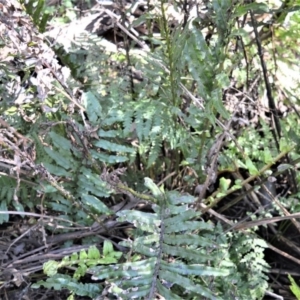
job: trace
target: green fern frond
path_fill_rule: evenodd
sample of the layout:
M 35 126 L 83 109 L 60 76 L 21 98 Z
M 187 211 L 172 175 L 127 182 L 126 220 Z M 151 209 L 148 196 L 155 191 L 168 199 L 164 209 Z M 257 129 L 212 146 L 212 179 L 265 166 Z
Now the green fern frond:
M 93 298 L 97 297 L 101 292 L 102 290 L 101 286 L 97 284 L 81 283 L 79 283 L 77 279 L 70 277 L 72 276 L 61 274 L 57 274 L 51 277 L 50 277 L 45 281 L 39 282 L 36 284 L 32 285 L 32 288 L 39 288 L 40 286 L 44 286 L 45 288 L 57 290 L 67 289 L 72 293 L 79 296 L 87 296 Z
M 103 265 L 118 262 L 123 253 L 114 251 L 111 242 L 105 240 L 103 247 L 103 253 L 102 255 L 96 246 L 89 247 L 88 251 L 82 250 L 78 253 L 73 253 L 72 255 L 64 257 L 61 262 L 50 260 L 43 265 L 44 273 L 50 277 L 45 281 L 39 281 L 31 286 L 38 289 L 41 285 L 47 288 L 54 288 L 55 290 L 68 289 L 73 295 L 86 296 L 93 298 L 97 297 L 101 293 L 102 289 L 101 284 L 84 284 L 78 281 L 80 278 L 85 275 L 87 268 L 96 265 L 101 264 Z M 72 267 L 76 269 L 72 277 L 68 275 L 59 274 L 58 270 L 65 267 Z
M 0 184 L 1 188 L 0 199 L 5 201 L 6 198 L 7 203 L 10 203 L 13 197 L 14 190 L 16 187 L 16 180 L 10 177 L 4 175 L 0 175 Z
M 163 210 L 164 204 L 154 207 L 156 213 L 149 213 L 134 211 L 122 211 L 118 213 L 119 221 L 128 221 L 133 223 L 137 229 L 137 237 L 132 241 L 121 242 L 122 246 L 129 247 L 137 253 L 150 258 L 135 262 L 128 262 L 124 264 L 119 264 L 106 267 L 102 266 L 98 266 L 91 269 L 93 274 L 93 279 L 105 279 L 114 283 L 112 293 L 124 299 L 140 298 L 147 297 L 151 300 L 155 292 L 168 299 L 178 299 L 174 290 L 175 286 L 179 287 L 188 293 L 193 293 L 199 297 L 206 297 L 210 299 L 222 299 L 215 293 L 211 292 L 207 285 L 195 284 L 190 276 L 227 276 L 230 271 L 228 268 L 216 268 L 205 265 L 213 256 L 211 252 L 209 255 L 200 252 L 204 245 L 211 245 L 211 239 L 203 237 L 199 238 L 198 232 L 213 232 L 214 228 L 213 224 L 200 221 L 192 220 L 200 216 L 198 212 L 188 209 L 188 205 L 194 198 L 190 196 L 181 197 L 178 193 L 166 193 L 168 203 Z M 192 245 L 187 244 L 176 237 L 178 233 L 181 237 L 183 231 L 187 241 L 193 241 Z M 162 192 L 158 192 L 156 197 L 163 197 Z M 176 262 L 167 262 L 172 256 Z
M 106 184 L 102 181 L 101 180 L 99 175 L 93 172 L 89 169 L 85 167 L 81 167 L 79 171 L 79 173 L 78 180 L 79 180 L 78 184 L 81 188 L 78 193 L 84 192 L 93 194 L 100 197 L 108 197 L 109 195 L 109 191 L 106 186 Z
M 157 159 L 161 153 L 161 141 L 159 137 L 157 136 L 155 136 L 157 137 L 152 139 L 150 148 L 149 152 L 149 156 L 147 164 L 147 168 L 151 167 L 151 166 Z
M 226 235 L 220 225 L 215 226 L 210 222 L 200 220 L 200 214 L 189 207 L 195 201 L 194 197 L 187 195 L 181 195 L 176 192 L 165 192 L 157 187 L 149 178 L 145 183 L 155 198 L 159 199 L 157 205 L 153 205 L 154 213 L 135 211 L 118 211 L 119 221 L 132 223 L 135 227 L 134 239 L 121 242 L 120 245 L 127 247 L 143 259 L 138 260 L 128 254 L 126 263 L 103 266 L 96 266 L 88 269 L 93 275 L 92 279 L 109 281 L 109 292 L 114 295 L 123 299 L 142 298 L 152 299 L 156 292 L 167 299 L 182 299 L 183 295 L 190 295 L 191 299 L 205 297 L 209 299 L 230 299 L 234 297 L 241 297 L 241 299 L 261 299 L 267 287 L 267 278 L 265 274 L 269 269 L 263 258 L 263 251 L 266 245 L 259 239 L 237 234 L 235 238 L 228 243 Z M 255 289 L 251 288 L 255 285 Z
M 94 146 L 101 148 L 101 149 L 113 152 L 120 153 L 135 153 L 136 150 L 132 147 L 127 146 L 119 144 L 102 139 L 103 140 L 101 140 L 94 142 Z
M 0 175 L 0 185 L 1 189 L 0 194 L 0 210 L 3 212 L 8 211 L 12 207 L 18 211 L 24 211 L 24 206 L 33 207 L 35 203 L 34 198 L 35 200 L 35 191 L 33 187 L 24 183 L 21 181 L 18 186 L 16 179 L 5 175 Z M 9 219 L 9 214 L 0 214 L 0 224 L 7 222 Z

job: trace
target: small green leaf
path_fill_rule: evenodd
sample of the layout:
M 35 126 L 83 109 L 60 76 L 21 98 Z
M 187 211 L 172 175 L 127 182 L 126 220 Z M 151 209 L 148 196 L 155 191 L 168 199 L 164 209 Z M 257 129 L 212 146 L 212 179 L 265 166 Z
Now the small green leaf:
M 97 141 L 94 143 L 94 147 L 95 146 L 103 149 L 106 150 L 114 152 L 119 152 L 135 153 L 136 151 L 137 150 L 132 147 L 127 146 L 115 143 L 103 139 L 99 141 Z
M 288 276 L 288 277 L 291 283 L 291 284 L 290 288 L 293 293 L 297 298 L 297 300 L 300 300 L 300 288 L 297 284 L 293 278 L 289 273 Z
M 107 240 L 104 241 L 103 250 L 103 255 L 106 256 L 107 256 L 114 251 L 113 248 L 113 246 L 111 242 Z
M 270 148 L 266 148 L 263 153 L 264 153 L 264 163 L 269 164 L 273 162 L 274 161 L 272 157 L 272 155 L 269 149 Z
M 218 86 L 223 89 L 227 88 L 230 84 L 230 81 L 228 75 L 224 73 L 221 73 L 216 75 L 216 79 L 218 83 Z
M 57 272 L 59 267 L 59 263 L 53 260 L 49 260 L 48 262 L 44 263 L 43 268 L 44 273 L 49 276 L 54 276 Z
M 91 246 L 88 250 L 88 257 L 89 259 L 93 259 L 95 260 L 100 258 L 100 252 L 96 246 Z
M 53 193 L 57 191 L 58 190 L 51 185 L 49 184 L 45 184 L 41 187 L 43 187 L 43 193 Z
M 66 264 L 69 264 L 70 260 L 70 257 L 69 256 L 65 256 L 64 258 L 63 256 L 62 263 Z M 76 258 L 75 259 L 76 261 Z
M 81 194 L 82 201 L 87 205 L 98 213 L 105 214 L 111 214 L 111 212 L 107 206 L 104 203 L 94 196 L 86 194 Z
M 220 189 L 222 192 L 226 192 L 228 189 L 230 185 L 231 181 L 230 179 L 227 179 L 223 177 L 221 178 L 220 179 Z
M 77 261 L 78 259 L 78 254 L 76 253 L 72 253 L 71 258 L 70 256 L 70 261 Z
M 290 151 L 293 147 L 293 142 L 288 140 L 284 138 L 281 138 L 280 141 L 280 151 L 282 152 L 286 152 Z
M 68 156 L 70 157 L 63 157 L 62 154 L 57 151 L 52 149 L 49 147 L 45 147 L 44 150 L 55 162 L 66 170 L 70 169 L 72 165 L 73 165 L 69 159 L 70 158 L 72 157 Z
M 73 278 L 78 279 L 80 279 L 80 277 L 84 276 L 87 270 L 87 266 L 83 263 L 80 263 L 73 276 Z
M 82 94 L 83 105 L 85 106 L 87 115 L 88 115 L 89 120 L 92 124 L 96 125 L 97 121 L 99 124 L 100 120 L 100 117 L 102 113 L 102 108 L 100 104 L 100 102 L 92 92 L 88 91 L 88 92 Z
M 162 198 L 164 194 L 163 193 L 154 182 L 150 178 L 146 177 L 144 180 L 144 183 L 146 187 L 150 189 L 154 197 L 160 199 Z
M 52 130 L 49 134 L 54 144 L 58 149 L 62 149 L 69 152 L 72 147 L 71 143 L 69 139 L 67 139 L 61 135 L 60 135 L 53 131 Z
M 85 250 L 81 250 L 79 256 L 79 260 L 84 260 L 88 258 L 88 255 Z
M 248 168 L 250 174 L 253 175 L 258 175 L 259 173 L 256 167 L 253 163 L 250 158 L 248 158 L 247 157 L 246 162 L 247 170 Z
M 74 295 L 75 294 L 71 294 L 67 299 L 68 300 L 75 300 Z

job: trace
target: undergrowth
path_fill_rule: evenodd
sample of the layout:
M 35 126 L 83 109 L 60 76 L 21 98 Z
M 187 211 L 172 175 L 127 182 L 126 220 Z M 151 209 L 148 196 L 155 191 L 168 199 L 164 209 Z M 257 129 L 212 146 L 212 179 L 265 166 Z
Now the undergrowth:
M 60 261 L 51 260 L 44 264 L 44 271 L 48 278 L 31 286 L 70 290 L 69 300 L 78 295 L 97 299 L 100 295 L 125 299 L 154 299 L 157 294 L 167 299 L 262 299 L 268 287 L 268 267 L 263 254 L 267 244 L 252 231 L 227 230 L 235 223 L 225 225 L 205 217 L 200 207 L 212 208 L 224 197 L 243 188 L 247 184 L 241 180 L 233 181 L 218 175 L 224 171 L 235 172 L 238 168 L 254 179 L 264 175 L 278 159 L 290 153 L 294 159 L 298 158 L 296 143 L 291 141 L 291 136 L 299 136 L 292 115 L 288 118 L 277 145 L 265 119 L 260 120 L 260 133 L 250 124 L 245 131 L 242 125 L 238 134 L 231 129 L 231 122 L 245 122 L 244 116 L 236 116 L 238 109 L 230 110 L 223 100 L 225 92 L 229 92 L 234 69 L 239 69 L 242 84 L 247 85 L 246 79 L 255 75 L 256 67 L 250 75 L 243 72 L 231 50 L 236 40 L 247 33 L 235 26 L 236 18 L 246 15 L 249 9 L 256 13 L 267 8 L 264 4 L 239 5 L 229 1 L 213 1 L 208 3 L 212 33 L 211 39 L 204 32 L 204 20 L 199 16 L 189 16 L 184 27 L 181 22 L 171 30 L 169 24 L 168 5 L 167 1 L 158 1 L 157 10 L 148 11 L 136 21 L 148 20 L 159 25 L 160 39 L 150 38 L 155 47 L 134 51 L 107 53 L 97 35 L 84 33 L 76 37 L 68 49 L 45 38 L 48 46 L 38 39 L 29 44 L 38 54 L 34 63 L 27 62 L 26 52 L 16 54 L 21 63 L 20 69 L 26 68 L 28 72 L 22 79 L 9 77 L 8 64 L 2 69 L 4 83 L 14 82 L 23 98 L 12 95 L 9 99 L 2 97 L 3 105 L 0 111 L 7 124 L 1 140 L 1 154 L 6 163 L 17 162 L 10 172 L 0 175 L 1 199 L 0 210 L 7 211 L 11 207 L 19 211 L 32 210 L 39 205 L 56 216 L 83 226 L 91 226 L 96 223 L 105 226 L 107 220 L 114 219 L 120 224 L 130 224 L 132 231 L 126 240 L 112 242 L 108 233 L 104 240 L 95 237 L 89 249 L 67 256 Z M 49 15 L 43 12 L 43 1 L 24 1 L 24 9 L 40 32 L 45 32 Z M 147 201 L 146 209 L 116 210 L 116 205 L 124 198 L 128 201 Z M 143 79 L 133 85 L 128 66 L 139 71 Z M 16 144 L 11 127 L 23 137 L 24 145 Z M 203 185 L 202 198 L 196 197 L 194 190 Z M 0 223 L 9 221 L 9 214 L 1 214 Z M 7 86 L 0 91 L 6 95 L 11 94 L 11 87 Z M 93 244 L 104 242 L 101 251 Z M 20 170 L 25 170 L 25 179 Z M 154 182 L 162 181 L 158 187 Z

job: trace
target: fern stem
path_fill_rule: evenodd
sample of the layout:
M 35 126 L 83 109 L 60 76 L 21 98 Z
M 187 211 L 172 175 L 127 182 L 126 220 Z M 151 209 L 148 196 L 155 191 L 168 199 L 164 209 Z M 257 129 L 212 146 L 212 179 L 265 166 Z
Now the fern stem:
M 153 203 L 158 203 L 158 200 L 148 195 L 139 193 L 132 189 L 127 186 L 124 185 L 120 183 L 116 185 L 117 188 L 125 191 L 128 192 L 134 196 L 141 199 L 152 202 Z

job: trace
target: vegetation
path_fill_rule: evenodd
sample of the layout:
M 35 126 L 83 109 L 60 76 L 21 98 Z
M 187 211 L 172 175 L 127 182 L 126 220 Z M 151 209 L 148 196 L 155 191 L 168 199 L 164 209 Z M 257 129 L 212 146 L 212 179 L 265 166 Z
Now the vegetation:
M 0 222 L 3 229 L 3 242 L 0 283 L 9 299 L 21 298 L 25 295 L 31 299 L 40 298 L 39 293 L 46 290 L 49 299 L 179 299 L 259 299 L 278 293 L 278 288 L 271 284 L 275 261 L 284 260 L 297 262 L 297 242 L 291 238 L 299 232 L 298 186 L 300 175 L 298 170 L 300 137 L 299 116 L 299 56 L 300 22 L 299 3 L 287 1 L 275 4 L 265 2 L 255 3 L 213 0 L 194 4 L 187 1 L 158 1 L 126 5 L 119 0 L 109 6 L 77 1 L 10 0 L 1 5 L 0 109 Z M 295 296 L 299 289 L 293 278 L 289 276 Z M 288 277 L 277 272 L 285 284 Z M 285 261 L 283 265 L 294 268 Z
M 300 299 L 300 290 L 299 286 L 298 286 L 293 278 L 290 275 L 288 276 L 291 283 L 291 286 L 290 287 L 293 293 L 297 298 L 298 299 Z

